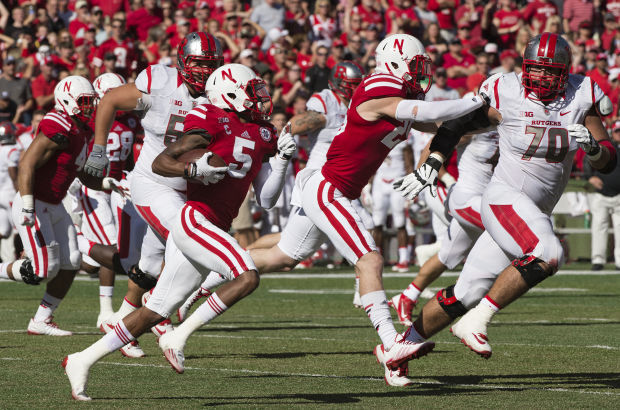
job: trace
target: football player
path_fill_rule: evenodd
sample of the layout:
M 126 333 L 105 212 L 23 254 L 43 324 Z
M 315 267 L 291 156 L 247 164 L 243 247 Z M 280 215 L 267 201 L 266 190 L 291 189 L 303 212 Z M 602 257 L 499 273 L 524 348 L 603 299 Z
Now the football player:
M 16 144 L 16 128 L 10 121 L 0 123 L 0 239 L 8 238 L 11 234 L 13 230 L 10 213 L 11 213 L 11 204 L 16 192 L 17 184 L 18 163 L 20 156 L 20 152 L 19 148 Z
M 174 331 L 167 332 L 159 338 L 159 343 L 167 359 L 179 374 L 183 372 L 183 345 L 170 346 L 173 341 L 183 341 L 197 328 L 221 314 L 239 300 L 252 292 L 259 285 L 259 275 L 251 258 L 227 232 L 252 183 L 259 204 L 266 208 L 272 207 L 280 194 L 289 160 L 296 148 L 293 137 L 279 139 L 273 126 L 266 121 L 271 110 L 271 100 L 265 84 L 250 68 L 239 64 L 228 64 L 214 71 L 207 82 L 206 89 L 210 104 L 199 104 L 186 116 L 182 138 L 168 146 L 154 161 L 153 170 L 164 177 L 181 177 L 188 181 L 187 203 L 178 210 L 166 246 L 166 263 L 162 274 L 145 306 L 119 321 L 114 330 L 84 351 L 70 355 L 62 361 L 72 388 L 72 397 L 77 400 L 90 400 L 85 391 L 89 370 L 96 361 L 142 334 L 154 325 L 174 312 L 212 269 L 228 276 L 231 281 L 214 292 L 196 312 Z M 201 148 L 210 150 L 194 162 L 183 162 L 177 159 L 184 153 Z M 215 167 L 209 164 L 209 158 L 215 154 L 224 159 L 228 167 Z M 267 159 L 277 153 L 277 161 L 270 164 Z

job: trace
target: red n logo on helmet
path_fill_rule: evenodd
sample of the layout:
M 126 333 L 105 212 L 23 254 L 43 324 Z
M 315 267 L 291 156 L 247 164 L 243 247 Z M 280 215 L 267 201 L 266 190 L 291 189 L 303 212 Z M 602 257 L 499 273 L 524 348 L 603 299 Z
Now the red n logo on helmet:
M 399 39 L 395 39 L 394 42 L 393 48 L 398 48 L 399 52 L 402 56 L 403 53 L 403 50 L 402 50 L 404 43 L 404 39 L 400 39 L 400 42 Z
M 63 89 L 63 92 L 70 92 L 71 82 L 65 82 Z
M 227 76 L 231 81 L 233 81 L 234 83 L 238 82 L 233 78 L 232 73 L 230 68 L 226 71 L 227 70 L 222 70 L 222 79 L 226 79 Z
M 338 66 L 336 70 L 335 75 L 336 78 L 345 79 L 347 78 L 346 73 L 346 67 L 342 66 Z

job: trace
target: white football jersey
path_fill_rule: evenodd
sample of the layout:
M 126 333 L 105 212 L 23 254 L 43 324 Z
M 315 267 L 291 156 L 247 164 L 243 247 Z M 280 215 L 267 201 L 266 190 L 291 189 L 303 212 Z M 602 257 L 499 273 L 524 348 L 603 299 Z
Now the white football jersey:
M 23 152 L 25 152 L 31 144 L 35 137 L 34 132 L 36 131 L 32 130 L 34 131 L 24 133 L 20 135 L 17 139 L 17 145 L 19 149 Z
M 14 144 L 8 145 L 0 145 L 0 190 L 4 193 L 1 195 L 14 195 L 15 191 L 13 183 L 9 175 L 8 170 L 9 168 L 18 166 L 20 155 L 20 150 L 18 146 Z
M 377 171 L 376 175 L 387 183 L 389 183 L 396 179 L 405 175 L 406 171 L 403 150 L 409 146 L 409 141 L 405 140 L 394 146 Z
M 309 158 L 306 167 L 310 169 L 321 169 L 326 161 L 326 155 L 333 140 L 339 129 L 346 117 L 347 108 L 336 94 L 331 89 L 325 89 L 317 93 L 313 94 L 306 104 L 307 110 L 315 111 L 325 115 L 327 118 L 327 126 L 319 131 L 308 134 L 309 144 Z
M 136 172 L 144 175 L 159 183 L 181 191 L 186 190 L 186 181 L 181 177 L 171 178 L 164 177 L 153 173 L 151 166 L 154 160 L 169 144 L 175 141 L 183 135 L 183 123 L 186 115 L 198 104 L 208 103 L 208 99 L 204 96 L 193 99 L 176 68 L 169 67 L 164 65 L 156 64 L 148 67 L 139 74 L 135 82 L 136 87 L 143 93 L 150 95 L 150 105 L 146 107 L 146 112 L 141 121 L 145 134 L 143 146 L 135 168 Z
M 409 144 L 412 146 L 414 157 L 414 168 L 418 167 L 421 154 L 424 149 L 430 140 L 433 138 L 434 134 L 423 132 L 413 129 L 411 129 L 408 139 Z
M 499 140 L 497 131 L 493 131 L 474 135 L 460 156 L 458 164 L 459 178 L 457 182 L 458 186 L 481 195 L 491 179 L 495 167 L 499 158 Z
M 604 97 L 603 91 L 589 78 L 578 75 L 570 75 L 566 92 L 547 105 L 529 98 L 521 82 L 521 76 L 514 73 L 509 73 L 492 77 L 484 82 L 481 87 L 491 99 L 490 106 L 498 110 L 502 116 L 502 122 L 498 125 L 500 157 L 491 182 L 501 182 L 519 190 L 529 197 L 543 212 L 549 214 L 559 199 L 568 181 L 574 156 L 579 146 L 574 139 L 570 139 L 566 127 L 571 124 L 583 124 L 586 115 L 593 105 Z

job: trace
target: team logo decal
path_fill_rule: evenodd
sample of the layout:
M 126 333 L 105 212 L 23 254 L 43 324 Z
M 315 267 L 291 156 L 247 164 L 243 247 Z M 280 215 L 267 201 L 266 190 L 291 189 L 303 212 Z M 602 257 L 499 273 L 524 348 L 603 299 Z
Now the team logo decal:
M 261 127 L 259 131 L 260 133 L 261 138 L 265 141 L 268 142 L 271 140 L 271 133 L 267 128 Z

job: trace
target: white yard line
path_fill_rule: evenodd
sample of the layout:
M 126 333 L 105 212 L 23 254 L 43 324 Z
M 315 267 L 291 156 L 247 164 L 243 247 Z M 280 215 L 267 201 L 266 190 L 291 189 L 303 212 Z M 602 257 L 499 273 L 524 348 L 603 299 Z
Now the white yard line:
M 289 294 L 306 294 L 311 295 L 334 294 L 353 295 L 353 289 L 268 289 L 268 293 Z M 546 288 L 543 287 L 539 288 L 534 288 L 529 290 L 528 293 L 544 293 L 567 292 L 587 292 L 589 289 L 579 288 Z M 389 294 L 394 293 L 400 293 L 403 289 L 386 289 L 385 292 Z M 434 293 L 441 289 L 439 288 L 429 288 L 430 291 Z

